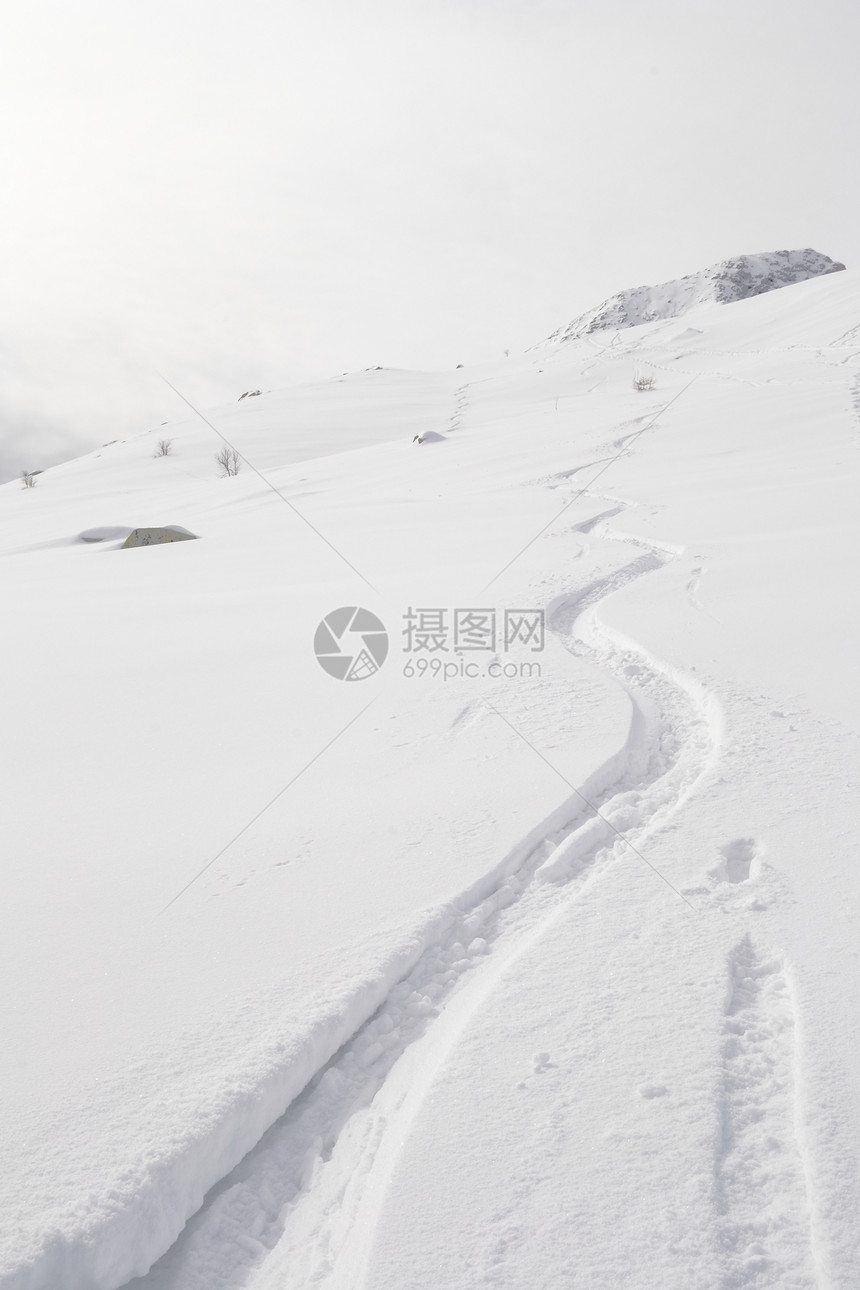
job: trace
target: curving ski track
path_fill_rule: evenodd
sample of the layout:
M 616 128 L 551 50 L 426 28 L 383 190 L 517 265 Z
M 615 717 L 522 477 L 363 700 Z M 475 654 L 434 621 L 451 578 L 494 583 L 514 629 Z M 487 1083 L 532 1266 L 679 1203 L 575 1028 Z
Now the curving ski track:
M 572 655 L 590 658 L 613 675 L 632 700 L 633 716 L 625 747 L 588 805 L 578 793 L 569 798 L 566 826 L 553 829 L 482 900 L 451 902 L 444 925 L 410 972 L 391 991 L 380 1008 L 331 1059 L 250 1154 L 211 1193 L 176 1242 L 147 1275 L 128 1284 L 144 1290 L 231 1290 L 267 1279 L 260 1265 L 278 1245 L 279 1285 L 288 1290 L 336 1279 L 339 1252 L 354 1233 L 365 1190 L 379 1193 L 368 1181 L 387 1170 L 386 1125 L 403 1096 L 386 1108 L 387 1080 L 398 1060 L 435 1024 L 440 1035 L 430 1043 L 433 1059 L 422 1066 L 421 1083 L 427 1086 L 469 1019 L 506 970 L 611 863 L 642 864 L 638 853 L 649 834 L 660 830 L 687 799 L 713 763 L 719 743 L 720 718 L 716 702 L 697 682 L 676 672 L 600 623 L 596 610 L 606 597 L 671 562 L 676 552 L 645 540 L 603 531 L 601 535 L 632 546 L 638 553 L 629 563 L 550 605 L 549 626 Z M 368 1248 L 374 1220 L 373 1200 L 370 1213 L 361 1212 L 362 1248 Z M 625 507 L 621 505 L 579 526 L 590 532 Z M 452 1027 L 438 1024 L 455 999 L 457 1019 Z M 666 891 L 684 917 L 690 916 L 679 895 Z M 358 1284 L 353 1248 L 351 1285 Z

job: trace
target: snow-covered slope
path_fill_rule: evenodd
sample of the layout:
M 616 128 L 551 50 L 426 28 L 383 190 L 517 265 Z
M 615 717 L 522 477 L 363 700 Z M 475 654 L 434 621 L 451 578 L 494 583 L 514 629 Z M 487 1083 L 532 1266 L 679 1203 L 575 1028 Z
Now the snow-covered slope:
M 844 270 L 845 266 L 810 248 L 738 256 L 718 263 L 695 274 L 655 286 L 644 286 L 620 292 L 553 333 L 549 341 L 566 341 L 592 332 L 627 328 L 682 315 L 698 305 L 731 303 L 820 276 Z
M 4 624 L 0 703 L 4 735 L 0 1182 L 1 1290 L 300 1290 L 474 1290 L 475 1286 L 664 1290 L 792 1286 L 856 1290 L 860 1260 L 860 954 L 860 870 L 856 823 L 860 690 L 856 666 L 860 376 L 860 282 L 850 271 L 625 333 L 609 348 L 586 337 L 497 366 L 432 375 L 375 371 L 206 413 L 247 459 L 236 478 L 216 477 L 216 434 L 179 404 L 176 423 L 1 489 Z M 316 627 L 332 609 L 358 604 L 387 626 L 390 652 L 378 673 L 352 685 L 331 678 L 313 656 Z M 174 523 L 200 540 L 121 551 L 128 528 Z M 505 613 L 544 610 L 547 639 L 504 640 Z M 642 365 L 656 377 L 653 390 L 632 388 Z M 160 436 L 173 439 L 169 457 L 152 456 Z

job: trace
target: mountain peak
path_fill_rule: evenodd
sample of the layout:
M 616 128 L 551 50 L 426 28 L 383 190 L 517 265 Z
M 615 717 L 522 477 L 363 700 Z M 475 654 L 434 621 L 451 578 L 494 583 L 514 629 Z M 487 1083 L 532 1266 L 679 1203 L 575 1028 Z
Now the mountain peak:
M 706 303 L 725 304 L 761 294 L 815 277 L 843 270 L 846 266 L 811 248 L 736 256 L 717 263 L 695 274 L 654 286 L 644 286 L 626 290 L 610 297 L 597 307 L 581 315 L 551 335 L 549 341 L 563 341 L 596 331 L 627 328 L 658 320 L 680 316 L 695 306 Z

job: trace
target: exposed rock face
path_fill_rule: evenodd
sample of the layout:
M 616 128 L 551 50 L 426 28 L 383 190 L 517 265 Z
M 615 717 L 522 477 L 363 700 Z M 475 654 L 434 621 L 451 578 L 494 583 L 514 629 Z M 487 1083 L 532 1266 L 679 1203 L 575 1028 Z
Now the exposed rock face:
M 582 315 L 550 336 L 549 341 L 562 341 L 596 331 L 627 328 L 661 319 L 677 317 L 695 306 L 706 303 L 730 303 L 819 276 L 843 270 L 845 266 L 814 250 L 809 248 L 740 256 L 720 262 L 695 274 L 656 286 L 631 289 L 611 297 L 595 309 Z
M 196 536 L 180 526 L 173 527 L 153 528 L 139 528 L 132 531 L 123 543 L 121 549 L 160 544 L 194 539 Z

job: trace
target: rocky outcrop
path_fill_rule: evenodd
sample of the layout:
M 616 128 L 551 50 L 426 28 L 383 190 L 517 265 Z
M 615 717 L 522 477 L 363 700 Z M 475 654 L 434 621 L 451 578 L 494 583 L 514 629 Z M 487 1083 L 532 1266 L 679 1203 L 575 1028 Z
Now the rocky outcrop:
M 844 270 L 844 265 L 815 250 L 807 248 L 740 256 L 720 262 L 693 275 L 651 287 L 645 286 L 621 292 L 609 298 L 596 308 L 578 317 L 549 337 L 549 341 L 560 342 L 597 331 L 627 328 L 658 320 L 678 317 L 695 306 L 707 303 L 726 304 L 761 294 L 819 276 Z
M 149 528 L 137 528 L 131 532 L 123 543 L 121 549 L 191 540 L 198 536 L 179 526 Z

